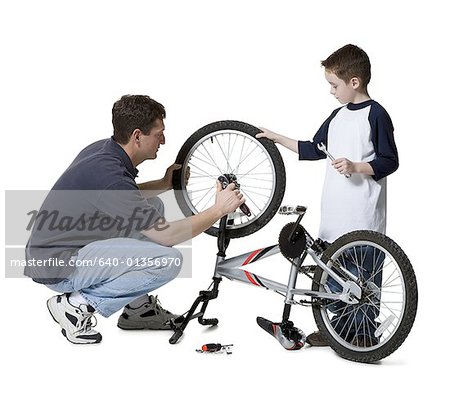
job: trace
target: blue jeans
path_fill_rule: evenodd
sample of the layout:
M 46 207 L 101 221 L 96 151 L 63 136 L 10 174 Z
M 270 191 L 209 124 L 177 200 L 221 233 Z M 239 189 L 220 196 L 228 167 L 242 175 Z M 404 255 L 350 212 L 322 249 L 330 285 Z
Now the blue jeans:
M 360 304 L 352 305 L 339 301 L 332 304 L 327 308 L 334 314 L 331 320 L 331 324 L 335 331 L 350 343 L 355 337 L 362 336 L 368 336 L 371 340 L 376 340 L 375 333 L 377 326 L 376 318 L 378 317 L 380 305 L 379 297 L 380 297 L 379 291 L 382 283 L 382 270 L 385 254 L 379 250 L 371 246 L 358 246 L 354 249 L 347 249 L 338 259 L 339 263 L 363 282 L 363 286 L 371 285 L 372 292 L 367 292 L 367 296 L 366 303 Z M 342 292 L 342 287 L 332 278 L 328 276 L 327 284 L 333 293 L 338 293 Z
M 114 238 L 107 240 L 92 242 L 78 251 L 78 256 L 71 258 L 76 268 L 68 278 L 56 284 L 46 284 L 51 290 L 61 293 L 67 293 L 78 291 L 91 306 L 104 317 L 108 317 L 138 297 L 148 293 L 162 286 L 177 277 L 180 271 L 182 262 L 182 254 L 175 248 L 162 246 L 153 242 L 128 238 Z
M 151 241 L 141 233 L 135 233 L 133 238 L 121 238 L 121 237 L 93 242 L 81 248 L 71 261 L 75 268 L 69 277 L 56 284 L 46 284 L 48 288 L 60 293 L 69 293 L 78 291 L 89 304 L 104 317 L 108 317 L 135 299 L 160 287 L 177 277 L 181 269 L 182 261 L 182 254 L 177 249 L 160 245 Z M 164 206 L 159 198 L 152 198 L 148 200 L 160 213 L 162 217 L 164 214 Z

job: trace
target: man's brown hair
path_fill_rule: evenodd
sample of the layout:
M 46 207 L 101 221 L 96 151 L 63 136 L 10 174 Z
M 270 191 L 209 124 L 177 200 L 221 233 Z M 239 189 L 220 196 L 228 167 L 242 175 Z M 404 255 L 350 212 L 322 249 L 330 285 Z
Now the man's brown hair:
M 123 95 L 121 99 L 115 102 L 112 111 L 112 120 L 114 131 L 113 139 L 120 144 L 127 144 L 134 130 L 139 129 L 145 134 L 149 134 L 157 119 L 163 120 L 166 116 L 165 109 L 163 105 L 145 95 Z
M 327 59 L 321 61 L 321 65 L 333 73 L 339 78 L 343 80 L 348 84 L 353 77 L 356 77 L 360 79 L 362 88 L 365 90 L 371 78 L 371 64 L 368 55 L 360 48 L 352 44 L 348 44 L 332 53 Z

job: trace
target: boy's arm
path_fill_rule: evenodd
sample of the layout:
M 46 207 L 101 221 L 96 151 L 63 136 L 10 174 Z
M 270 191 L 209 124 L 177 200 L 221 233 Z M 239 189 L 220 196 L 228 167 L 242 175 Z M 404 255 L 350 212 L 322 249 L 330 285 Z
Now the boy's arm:
M 263 128 L 259 128 L 264 131 L 256 135 L 256 138 L 266 137 L 284 146 L 294 152 L 299 153 L 299 160 L 317 160 L 326 158 L 326 154 L 319 150 L 317 146 L 320 143 L 327 145 L 328 132 L 329 124 L 339 111 L 342 108 L 338 108 L 332 112 L 332 113 L 321 126 L 315 135 L 312 141 L 298 141 Z
M 267 138 L 273 141 L 282 145 L 292 151 L 298 153 L 298 141 L 287 137 L 269 130 L 261 127 L 262 132 L 257 134 L 255 137 L 258 138 Z
M 313 141 L 298 141 L 274 132 L 264 128 L 259 128 L 263 131 L 254 137 L 259 138 L 265 137 L 277 143 L 282 145 L 292 151 L 299 154 L 299 159 L 310 160 L 316 160 L 326 158 L 326 155 L 322 152 L 318 150 L 317 145 L 318 143 L 323 142 L 326 144 L 326 132 L 319 130 L 318 134 L 314 137 Z
M 364 174 L 372 176 L 374 180 L 378 181 L 383 178 L 394 172 L 399 167 L 397 150 L 394 139 L 394 130 L 392 122 L 386 111 L 378 104 L 374 104 L 369 115 L 369 121 L 371 128 L 371 140 L 373 144 L 375 152 L 375 157 L 372 161 L 366 162 L 354 162 L 344 158 L 338 158 L 331 163 L 337 171 L 342 174 Z
M 376 156 L 373 161 L 368 162 L 373 170 L 373 179 L 377 181 L 387 176 L 396 171 L 399 165 L 398 153 L 394 138 L 394 128 L 389 115 L 380 105 L 375 105 L 373 106 L 369 115 L 369 121 L 371 128 L 371 139 L 374 146 Z

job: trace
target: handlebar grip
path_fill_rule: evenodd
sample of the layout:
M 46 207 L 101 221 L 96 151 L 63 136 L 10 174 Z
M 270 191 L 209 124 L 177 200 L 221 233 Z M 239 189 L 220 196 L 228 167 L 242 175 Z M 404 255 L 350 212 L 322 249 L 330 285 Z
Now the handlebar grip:
M 251 212 L 248 206 L 244 203 L 243 204 L 239 206 L 239 207 L 242 212 L 243 213 L 247 216 L 251 216 Z

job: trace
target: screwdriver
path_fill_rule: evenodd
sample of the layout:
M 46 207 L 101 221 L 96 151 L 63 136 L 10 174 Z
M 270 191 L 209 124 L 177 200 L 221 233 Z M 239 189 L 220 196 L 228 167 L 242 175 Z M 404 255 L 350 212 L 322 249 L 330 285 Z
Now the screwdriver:
M 227 347 L 232 346 L 232 344 L 228 345 L 222 345 L 218 343 L 210 343 L 202 346 L 202 348 L 201 348 L 203 352 L 217 352 Z
M 216 353 L 225 351 L 227 354 L 231 354 L 231 348 L 234 344 L 224 345 L 223 345 L 219 343 L 209 343 L 204 345 L 203 345 L 200 350 L 196 350 L 197 352 L 206 353 Z

